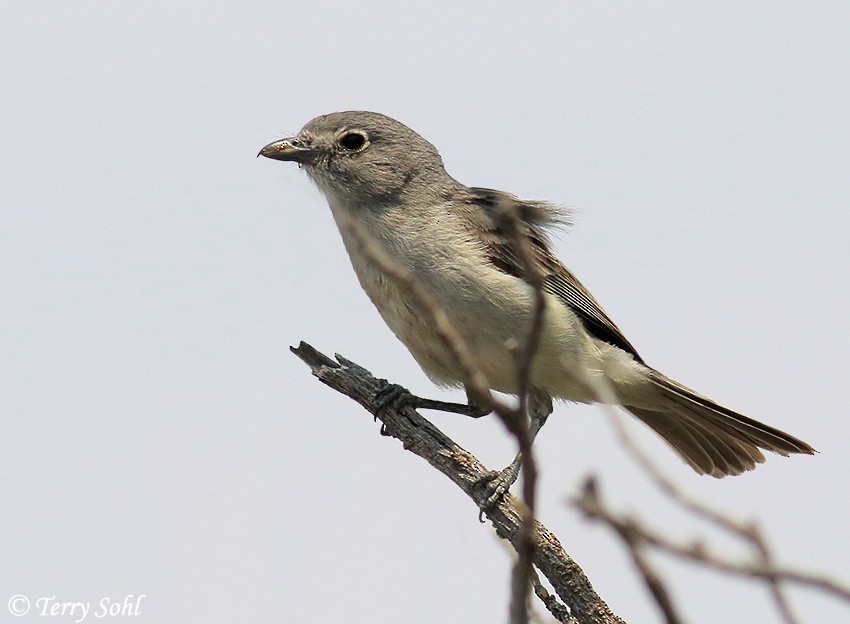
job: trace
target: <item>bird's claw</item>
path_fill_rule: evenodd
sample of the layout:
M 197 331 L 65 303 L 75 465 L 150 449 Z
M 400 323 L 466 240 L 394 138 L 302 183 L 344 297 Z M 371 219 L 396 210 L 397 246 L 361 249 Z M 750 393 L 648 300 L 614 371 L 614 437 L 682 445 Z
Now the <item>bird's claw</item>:
M 374 414 L 374 419 L 377 421 L 381 412 L 391 405 L 409 405 L 416 408 L 418 396 L 416 397 L 401 385 L 392 383 L 387 383 L 375 394 L 375 400 L 377 405 Z
M 484 490 L 483 500 L 480 506 L 479 521 L 483 522 L 483 516 L 496 505 L 502 499 L 519 476 L 521 462 L 517 459 L 501 471 L 492 471 L 481 478 L 477 486 Z

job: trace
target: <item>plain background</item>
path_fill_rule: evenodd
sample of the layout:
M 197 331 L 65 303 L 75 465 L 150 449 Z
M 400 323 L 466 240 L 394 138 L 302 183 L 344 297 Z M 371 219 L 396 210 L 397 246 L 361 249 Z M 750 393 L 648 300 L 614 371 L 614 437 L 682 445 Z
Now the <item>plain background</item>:
M 544 3 L 523 8 L 512 2 L 426 3 L 276 2 L 7 2 L 0 18 L 0 210 L 0 552 L 0 610 L 14 594 L 94 603 L 144 594 L 140 622 L 505 622 L 510 556 L 464 495 L 428 466 L 381 435 L 366 411 L 316 381 L 287 348 L 303 338 L 328 354 L 338 352 L 424 396 L 453 398 L 433 387 L 384 325 L 356 282 L 323 198 L 295 166 L 254 157 L 264 144 L 292 133 L 317 114 L 346 109 L 374 109 L 403 121 L 439 147 L 450 173 L 461 181 L 573 206 L 578 221 L 556 248 L 650 363 L 709 396 L 803 438 L 821 451 L 816 457 L 778 458 L 742 477 L 720 481 L 696 476 L 646 430 L 632 426 L 640 442 L 686 490 L 714 506 L 762 524 L 780 561 L 848 580 L 850 501 L 848 387 L 850 230 L 850 6 L 845 2 Z M 605 529 L 582 520 L 566 502 L 586 475 L 597 475 L 606 498 L 678 538 L 704 535 L 730 556 L 746 552 L 667 504 L 626 455 L 598 407 L 561 405 L 539 438 L 541 515 L 616 612 L 632 624 L 661 621 L 622 549 Z M 655 557 L 689 622 L 776 622 L 765 587 Z M 435 423 L 494 469 L 508 462 L 515 448 L 498 423 L 430 413 Z M 792 603 L 805 622 L 846 622 L 849 607 L 807 590 L 794 590 Z

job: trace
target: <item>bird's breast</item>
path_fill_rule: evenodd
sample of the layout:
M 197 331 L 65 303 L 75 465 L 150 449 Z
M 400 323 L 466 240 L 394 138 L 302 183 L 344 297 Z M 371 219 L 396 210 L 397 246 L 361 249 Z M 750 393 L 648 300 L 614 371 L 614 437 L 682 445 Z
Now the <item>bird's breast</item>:
M 446 344 L 447 336 L 437 329 L 434 311 L 441 310 L 455 335 L 459 336 L 473 366 L 483 374 L 492 390 L 517 393 L 516 346 L 525 344 L 530 332 L 534 309 L 533 289 L 523 280 L 501 272 L 487 261 L 482 250 L 463 228 L 444 214 L 442 221 L 405 219 L 404 215 L 380 214 L 358 215 L 356 227 L 360 233 L 352 232 L 350 213 L 340 214 L 342 207 L 330 203 L 353 267 L 361 285 L 389 327 L 408 349 L 428 376 L 439 385 L 462 385 L 464 375 L 453 352 Z M 574 372 L 578 366 L 600 368 L 593 360 L 598 351 L 576 316 L 554 296 L 546 295 L 546 309 L 537 353 L 532 368 L 532 384 L 553 396 L 579 401 L 590 401 L 593 397 Z M 418 286 L 414 289 L 407 280 L 391 275 L 375 258 L 376 253 L 402 269 Z

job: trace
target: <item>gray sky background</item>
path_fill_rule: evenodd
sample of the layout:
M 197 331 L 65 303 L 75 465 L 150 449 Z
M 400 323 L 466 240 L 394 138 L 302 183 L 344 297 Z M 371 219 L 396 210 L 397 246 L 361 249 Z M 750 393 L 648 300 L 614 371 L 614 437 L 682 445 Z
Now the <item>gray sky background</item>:
M 464 496 L 429 467 L 384 437 L 363 409 L 318 383 L 287 348 L 303 338 L 327 353 L 338 352 L 424 396 L 450 398 L 431 385 L 361 292 L 323 199 L 296 167 L 255 157 L 260 146 L 296 131 L 314 115 L 345 109 L 379 110 L 409 125 L 438 146 L 452 175 L 463 182 L 573 206 L 578 223 L 558 240 L 558 251 L 651 364 L 721 402 L 801 437 L 822 451 L 817 457 L 771 458 L 753 474 L 721 481 L 698 477 L 638 424 L 635 435 L 681 485 L 704 501 L 762 524 L 781 561 L 850 580 L 848 386 L 850 230 L 850 6 L 845 2 L 580 3 L 436 2 L 425 4 L 326 2 L 181 3 L 155 2 L 7 2 L 0 20 L 0 211 L 0 497 L 0 610 L 14 594 L 98 603 L 146 593 L 137 622 L 498 622 L 506 620 L 509 555 Z M 664 502 L 616 442 L 598 407 L 561 405 L 539 438 L 541 515 L 617 613 L 632 624 L 661 621 L 619 544 L 564 503 L 586 474 L 597 474 L 608 499 L 680 537 L 715 534 Z M 690 622 L 778 622 L 764 587 L 656 559 Z M 494 469 L 510 461 L 515 448 L 498 423 L 430 413 L 435 423 Z M 806 622 L 845 622 L 850 611 L 830 598 L 796 589 L 793 604 Z M 724 553 L 742 553 L 732 541 L 720 539 Z M 33 612 L 15 622 L 42 621 Z

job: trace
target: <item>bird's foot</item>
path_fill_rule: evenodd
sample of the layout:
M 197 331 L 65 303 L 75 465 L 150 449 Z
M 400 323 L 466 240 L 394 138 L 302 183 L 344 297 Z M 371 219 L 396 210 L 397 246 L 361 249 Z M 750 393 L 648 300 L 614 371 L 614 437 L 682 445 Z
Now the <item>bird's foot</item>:
M 391 405 L 398 407 L 411 407 L 415 409 L 427 409 L 460 414 L 475 418 L 479 418 L 489 414 L 490 410 L 481 407 L 472 403 L 464 404 L 428 399 L 416 396 L 411 393 L 405 388 L 397 384 L 388 383 L 376 393 L 377 408 L 374 413 L 376 421 L 381 411 Z
M 480 507 L 479 520 L 483 522 L 483 515 L 497 504 L 505 495 L 518 478 L 521 466 L 521 457 L 519 454 L 512 463 L 500 471 L 493 471 L 481 478 L 479 482 L 476 486 L 482 488 L 484 493 Z
M 375 394 L 376 408 L 373 413 L 375 422 L 377 422 L 382 411 L 392 406 L 398 409 L 407 406 L 416 407 L 416 403 L 418 398 L 401 385 L 392 383 L 387 383 Z M 388 435 L 385 424 L 381 424 L 380 434 L 384 436 Z

